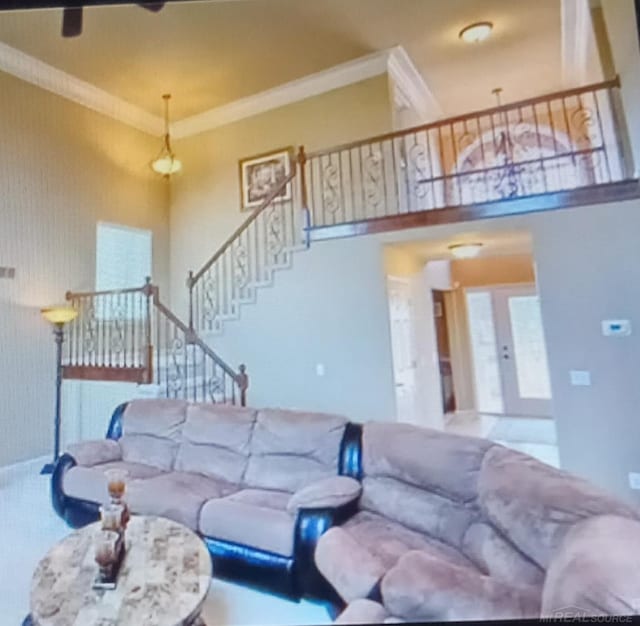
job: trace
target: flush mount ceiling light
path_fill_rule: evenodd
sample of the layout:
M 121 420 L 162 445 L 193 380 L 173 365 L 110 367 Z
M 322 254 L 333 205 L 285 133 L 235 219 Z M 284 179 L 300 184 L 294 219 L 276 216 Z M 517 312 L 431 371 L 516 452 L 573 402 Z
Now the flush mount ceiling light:
M 157 158 L 151 162 L 151 166 L 154 171 L 168 178 L 182 169 L 182 163 L 175 155 L 172 150 L 170 142 L 169 121 L 169 106 L 170 94 L 164 94 L 162 97 L 165 104 L 164 118 L 165 122 L 165 131 L 162 148 Z
M 468 43 L 479 43 L 487 39 L 490 35 L 493 29 L 493 23 L 486 21 L 482 21 L 471 24 L 462 29 L 459 34 L 459 38 Z
M 452 255 L 457 259 L 466 259 L 475 258 L 479 254 L 481 249 L 483 245 L 482 243 L 462 243 L 460 244 L 453 244 L 447 247 Z

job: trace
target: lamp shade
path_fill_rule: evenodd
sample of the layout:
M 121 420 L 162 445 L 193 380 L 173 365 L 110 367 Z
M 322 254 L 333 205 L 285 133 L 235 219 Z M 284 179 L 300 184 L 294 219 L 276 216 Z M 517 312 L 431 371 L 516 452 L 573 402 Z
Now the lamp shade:
M 169 176 L 178 172 L 182 169 L 182 165 L 181 161 L 170 154 L 165 154 L 152 162 L 151 166 L 154 171 L 164 176 Z
M 466 259 L 475 258 L 479 254 L 481 249 L 483 245 L 482 243 L 462 243 L 460 244 L 454 244 L 449 246 L 448 248 L 451 253 L 455 258 L 460 259 Z
M 41 309 L 42 316 L 49 322 L 53 324 L 65 324 L 75 319 L 79 312 L 73 307 L 66 305 L 60 305 L 58 306 L 54 306 Z

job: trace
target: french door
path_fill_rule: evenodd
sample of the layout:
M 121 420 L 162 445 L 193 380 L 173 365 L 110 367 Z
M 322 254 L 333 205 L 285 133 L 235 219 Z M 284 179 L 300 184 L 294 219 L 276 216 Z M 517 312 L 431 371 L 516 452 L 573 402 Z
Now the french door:
M 467 291 L 467 306 L 476 392 L 476 403 L 479 412 L 527 416 L 551 416 L 551 392 L 547 356 L 538 294 L 534 286 L 519 286 L 471 290 Z

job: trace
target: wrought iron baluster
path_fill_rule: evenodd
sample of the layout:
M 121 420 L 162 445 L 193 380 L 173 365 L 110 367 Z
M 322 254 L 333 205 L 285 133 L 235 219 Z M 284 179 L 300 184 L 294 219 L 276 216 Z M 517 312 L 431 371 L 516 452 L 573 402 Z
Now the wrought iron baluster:
M 606 141 L 605 140 L 605 131 L 604 131 L 599 102 L 597 97 L 599 92 L 594 92 L 592 96 L 594 100 L 596 114 L 600 136 L 600 148 L 604 156 L 605 168 L 607 176 L 606 182 L 613 182 Z

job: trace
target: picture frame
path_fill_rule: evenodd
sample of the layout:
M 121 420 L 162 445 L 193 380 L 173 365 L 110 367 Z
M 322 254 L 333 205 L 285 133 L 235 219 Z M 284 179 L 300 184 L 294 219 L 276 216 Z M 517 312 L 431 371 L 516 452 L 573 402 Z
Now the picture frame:
M 293 153 L 293 147 L 286 147 L 239 160 L 239 172 L 241 203 L 241 211 L 250 211 L 259 207 L 275 186 L 291 173 L 291 164 Z M 290 181 L 273 202 L 284 202 L 292 199 L 292 185 Z

